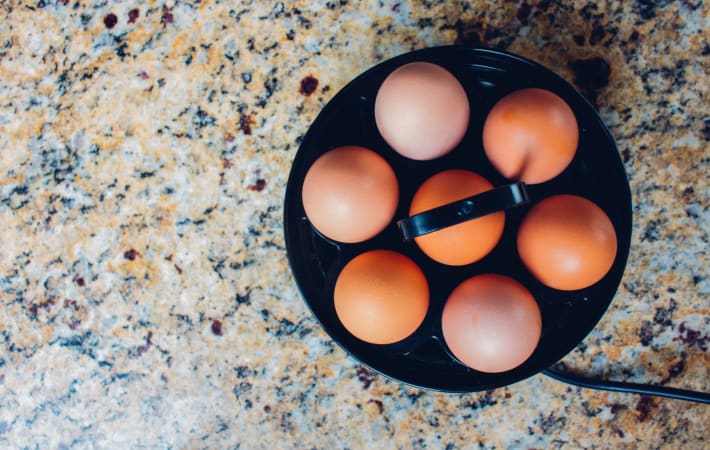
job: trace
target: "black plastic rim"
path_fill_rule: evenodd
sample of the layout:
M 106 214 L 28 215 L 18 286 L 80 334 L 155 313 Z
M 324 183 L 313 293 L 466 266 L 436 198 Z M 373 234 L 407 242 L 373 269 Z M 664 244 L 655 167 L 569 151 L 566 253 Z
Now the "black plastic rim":
M 391 379 L 417 387 L 448 392 L 473 392 L 509 385 L 531 376 L 550 366 L 574 349 L 597 324 L 610 304 L 621 280 L 629 251 L 632 222 L 631 194 L 624 167 L 612 137 L 593 107 L 566 81 L 541 65 L 510 53 L 495 50 L 445 46 L 414 51 L 383 62 L 362 73 L 333 97 L 310 127 L 301 144 L 291 168 L 284 201 L 284 230 L 289 263 L 304 300 L 325 331 L 347 352 L 363 364 Z M 447 169 L 468 169 L 481 175 L 498 187 L 511 183 L 491 166 L 483 151 L 481 134 L 485 118 L 495 102 L 511 91 L 530 87 L 542 88 L 556 93 L 568 103 L 576 115 L 580 133 L 580 143 L 574 159 L 563 173 L 548 182 L 527 186 L 530 203 L 507 211 L 505 229 L 500 242 L 490 254 L 476 263 L 460 267 L 447 266 L 434 262 L 421 252 L 415 244 L 402 241 L 396 222 L 406 216 L 413 193 L 428 177 Z M 543 319 L 542 337 L 535 352 L 524 364 L 510 371 L 494 374 L 478 372 L 461 364 L 448 351 L 441 332 L 441 311 L 450 292 L 465 279 L 482 273 L 496 273 L 510 276 L 525 285 L 537 300 Z M 617 257 L 609 273 L 595 285 L 579 291 L 559 291 L 544 286 L 525 269 L 517 253 L 515 238 L 521 219 L 530 208 L 542 199 L 557 194 L 575 194 L 591 200 L 607 213 L 615 227 L 618 239 Z M 388 161 L 397 175 L 400 187 L 400 202 L 394 219 L 381 234 L 363 243 L 344 244 L 331 241 L 315 231 L 306 218 L 301 199 L 301 185 L 308 168 L 322 154 L 340 145 L 358 145 L 374 150 Z M 467 91 L 471 107 L 470 127 L 461 143 L 449 154 L 433 161 L 415 161 L 402 157 L 392 150 L 378 133 L 374 119 L 374 100 L 379 86 L 387 75 L 399 66 L 416 61 L 425 61 L 440 65 L 456 76 Z M 397 343 L 386 345 L 368 344 L 349 334 L 336 317 L 332 296 L 335 282 L 342 267 L 356 255 L 372 249 L 391 249 L 412 258 L 426 274 L 430 287 L 430 307 L 424 322 L 414 334 Z

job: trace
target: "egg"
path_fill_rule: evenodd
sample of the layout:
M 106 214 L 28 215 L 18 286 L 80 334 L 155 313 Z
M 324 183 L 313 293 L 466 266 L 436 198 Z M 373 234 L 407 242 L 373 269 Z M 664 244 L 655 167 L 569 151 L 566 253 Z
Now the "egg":
M 384 139 L 395 151 L 408 158 L 419 160 L 429 160 L 443 156 L 457 146 L 463 138 L 468 126 L 470 113 L 468 97 L 461 83 L 447 70 L 435 64 L 424 62 L 413 62 L 397 68 L 384 80 L 377 93 L 374 110 L 377 128 Z
M 329 151 L 318 158 L 307 171 L 302 188 L 302 200 L 306 215 L 313 226 L 323 235 L 333 240 L 345 243 L 361 242 L 371 238 L 381 232 L 393 219 L 399 199 L 399 190 L 397 178 L 391 167 L 384 158 L 371 150 L 357 146 L 342 146 Z
M 483 274 L 467 279 L 455 288 L 446 301 L 441 320 L 443 334 L 446 345 L 455 357 L 467 366 L 481 372 L 498 373 L 513 369 L 527 360 L 534 351 L 540 339 L 542 327 L 542 319 L 540 310 L 533 296 L 522 284 L 506 276 L 495 274 Z
M 582 197 L 571 195 L 556 195 L 545 199 L 536 204 L 525 216 L 519 228 L 517 238 L 517 247 L 521 260 L 530 272 L 542 283 L 552 288 L 565 291 L 582 289 L 594 284 L 603 278 L 613 265 L 617 250 L 617 237 L 613 224 L 605 212 L 594 203 Z
M 554 93 L 539 88 L 530 88 L 512 92 L 497 102 L 487 116 L 483 130 L 483 144 L 485 153 L 492 164 L 506 178 L 531 184 L 542 183 L 559 175 L 570 163 L 575 155 L 579 139 L 578 124 L 573 111 L 565 101 Z
M 505 213 L 501 211 L 458 224 L 427 234 L 416 237 L 415 242 L 424 253 L 432 259 L 446 265 L 459 266 L 476 262 L 488 254 L 497 244 L 502 236 L 505 220 Z M 410 216 L 493 189 L 492 184 L 480 175 L 466 170 L 455 169 L 437 173 L 425 181 L 418 189 L 412 199 L 409 212 Z
M 423 272 L 411 259 L 399 253 L 388 250 L 371 250 L 357 256 L 347 263 L 338 276 L 334 291 L 334 303 L 337 316 L 345 328 L 354 336 L 366 342 L 376 344 L 390 344 L 401 340 L 412 334 L 423 322 L 429 306 L 429 290 L 427 281 Z

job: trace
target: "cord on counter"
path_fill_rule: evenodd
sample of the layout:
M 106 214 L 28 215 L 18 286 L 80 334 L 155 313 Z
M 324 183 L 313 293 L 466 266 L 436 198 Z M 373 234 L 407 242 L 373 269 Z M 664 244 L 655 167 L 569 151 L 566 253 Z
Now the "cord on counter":
M 701 403 L 710 404 L 710 393 L 700 392 L 662 386 L 652 385 L 587 378 L 575 374 L 567 373 L 553 368 L 549 368 L 542 371 L 542 373 L 556 380 L 585 388 L 618 392 L 631 393 L 658 396 Z

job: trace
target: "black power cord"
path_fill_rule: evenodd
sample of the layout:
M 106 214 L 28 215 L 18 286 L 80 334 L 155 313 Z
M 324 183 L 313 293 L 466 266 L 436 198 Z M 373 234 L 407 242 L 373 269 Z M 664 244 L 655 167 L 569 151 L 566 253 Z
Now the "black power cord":
M 706 404 L 710 404 L 710 393 L 700 392 L 668 387 L 653 385 L 605 380 L 586 378 L 581 376 L 560 371 L 553 368 L 549 368 L 542 371 L 542 373 L 556 380 L 585 388 L 618 392 L 631 393 L 658 396 L 701 403 Z

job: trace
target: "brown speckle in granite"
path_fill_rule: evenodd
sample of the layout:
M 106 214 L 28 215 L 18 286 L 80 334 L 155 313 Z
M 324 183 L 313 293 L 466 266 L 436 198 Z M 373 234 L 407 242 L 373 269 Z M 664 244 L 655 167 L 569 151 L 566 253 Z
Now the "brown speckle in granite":
M 222 160 L 222 166 L 224 169 L 228 169 L 234 166 L 230 159 L 224 158 Z
M 213 334 L 217 336 L 221 336 L 223 335 L 222 326 L 222 322 L 219 320 L 213 320 L 211 326 L 211 330 Z
M 645 395 L 641 395 L 636 404 L 635 409 L 638 414 L 638 421 L 642 422 L 646 421 L 649 417 L 654 409 L 658 406 L 656 402 L 652 397 Z
M 381 400 L 375 399 L 370 399 L 366 402 L 369 403 L 375 404 L 378 410 L 379 414 L 383 414 L 384 410 L 384 406 Z
M 301 80 L 299 89 L 299 93 L 305 96 L 310 96 L 317 88 L 319 82 L 317 78 L 309 75 L 305 77 Z
M 67 308 L 72 308 L 75 310 L 79 309 L 78 308 L 76 300 L 69 299 L 65 299 L 64 302 L 64 307 Z
M 708 336 L 704 336 L 699 330 L 695 330 L 691 328 L 683 320 L 678 327 L 678 335 L 672 339 L 675 341 L 680 341 L 689 347 L 696 347 L 705 352 L 707 349 Z
M 357 370 L 356 374 L 358 379 L 362 384 L 362 389 L 367 390 L 373 382 L 375 377 L 375 374 L 364 367 L 360 366 Z
M 272 411 L 272 407 L 271 409 L 270 405 L 264 405 L 263 409 L 266 414 L 267 412 L 267 414 L 271 412 Z
M 55 303 L 54 299 L 50 298 L 42 302 L 38 303 L 34 303 L 29 306 L 29 311 L 32 317 L 36 318 L 40 308 L 48 312 L 52 309 L 51 308 Z
M 137 258 L 141 256 L 141 254 L 137 251 L 136 250 L 131 248 L 131 249 L 125 251 L 123 255 L 126 260 L 133 261 L 137 259 Z
M 183 271 L 183 270 L 178 264 L 174 264 L 174 266 L 175 268 L 178 273 L 178 274 L 182 275 Z
M 256 123 L 250 114 L 241 114 L 239 122 L 239 129 L 246 135 L 252 135 L 252 126 Z
M 263 191 L 266 186 L 266 180 L 262 178 L 258 178 L 254 184 L 250 184 L 248 187 L 249 190 L 259 192 Z
M 131 9 L 128 13 L 128 23 L 131 24 L 135 23 L 138 18 L 140 14 L 140 13 L 139 9 L 135 8 Z
M 171 11 L 167 6 L 168 5 L 163 5 L 162 9 L 161 22 L 164 28 L 169 24 L 173 24 L 174 22 L 174 17 Z
M 144 353 L 148 351 L 152 345 L 152 331 L 149 331 L 146 336 L 145 341 L 145 343 L 137 347 L 136 351 L 137 355 L 137 356 L 141 356 Z
M 84 278 L 78 275 L 75 275 L 72 280 L 75 283 L 79 286 L 82 287 L 84 287 L 86 283 Z
M 117 21 L 117 17 L 114 13 L 110 13 L 104 17 L 103 21 L 105 26 L 109 29 L 111 29 L 116 25 Z
M 607 406 L 611 409 L 610 410 L 611 414 L 615 415 L 621 411 L 628 409 L 628 406 L 623 404 L 615 403 Z

